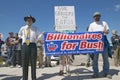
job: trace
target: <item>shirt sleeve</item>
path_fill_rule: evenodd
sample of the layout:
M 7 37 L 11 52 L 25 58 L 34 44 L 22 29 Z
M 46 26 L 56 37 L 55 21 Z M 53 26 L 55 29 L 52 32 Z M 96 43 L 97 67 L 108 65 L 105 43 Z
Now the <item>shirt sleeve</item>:
M 43 40 L 43 34 L 41 33 L 40 35 L 39 33 L 38 40 Z
M 107 22 L 103 21 L 104 26 L 106 30 L 109 30 L 109 26 L 108 26 Z
M 88 30 L 88 32 L 92 32 L 92 30 L 93 32 L 92 27 L 90 23 Z
M 112 35 L 111 40 L 111 41 L 114 46 L 115 42 L 115 40 Z
M 23 27 L 19 30 L 18 35 L 21 39 L 23 35 Z
M 40 33 L 39 29 L 37 27 L 36 29 L 36 40 L 38 41 Z

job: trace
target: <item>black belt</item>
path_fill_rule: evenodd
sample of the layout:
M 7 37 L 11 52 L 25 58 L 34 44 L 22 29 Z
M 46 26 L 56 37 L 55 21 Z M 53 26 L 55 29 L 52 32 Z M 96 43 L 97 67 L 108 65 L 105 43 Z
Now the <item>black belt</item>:
M 41 48 L 43 46 L 38 46 L 36 47 Z
M 30 44 L 37 44 L 34 42 L 30 42 Z M 22 43 L 25 44 L 27 43 Z

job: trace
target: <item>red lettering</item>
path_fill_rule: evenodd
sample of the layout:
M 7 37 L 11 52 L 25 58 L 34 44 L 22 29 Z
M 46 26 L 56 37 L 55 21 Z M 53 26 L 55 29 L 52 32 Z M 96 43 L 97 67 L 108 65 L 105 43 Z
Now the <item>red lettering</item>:
M 55 33 L 48 33 L 46 39 L 47 40 L 91 40 L 89 39 L 96 40 L 101 40 L 102 38 L 102 34 L 100 33 L 96 34 L 98 33 L 94 33 L 90 34 L 89 33 L 83 34 L 69 34 Z
M 86 43 L 88 42 L 85 41 L 83 42 L 81 42 L 80 45 L 80 49 L 82 49 L 86 48 Z
M 77 45 L 79 44 L 76 42 L 73 43 L 65 41 L 65 43 L 64 41 L 61 45 L 61 50 L 75 50 Z
M 53 40 L 54 36 L 53 38 L 53 34 L 48 34 L 46 40 Z
M 98 50 L 102 50 L 104 47 L 104 43 L 102 42 L 98 42 L 98 47 L 97 48 Z
M 83 41 L 82 43 L 81 41 L 79 48 L 80 50 L 85 49 L 95 49 L 101 51 L 99 50 L 103 50 L 104 46 L 104 43 L 100 41 L 98 42 L 91 42 Z
M 92 37 L 93 40 L 97 39 L 96 38 L 96 34 L 93 34 Z
M 91 35 L 87 33 L 85 38 L 87 39 L 91 39 L 90 38 Z
M 98 34 L 98 35 L 97 39 L 100 40 L 102 39 L 102 34 Z
M 64 39 L 66 39 L 66 35 L 64 33 Z
M 72 35 L 68 35 L 67 39 L 72 39 Z
M 70 50 L 72 48 L 72 44 L 71 43 L 66 45 L 66 50 Z
M 94 47 L 92 46 L 94 45 L 90 42 L 91 43 L 88 43 L 87 47 L 90 48 Z
M 81 34 L 79 38 L 80 39 L 84 39 L 84 34 Z
M 67 42 L 66 41 L 61 44 L 62 49 L 60 50 L 65 50 L 66 44 Z
M 97 48 L 97 44 L 99 43 L 94 43 L 93 47 L 94 46 L 93 48 Z

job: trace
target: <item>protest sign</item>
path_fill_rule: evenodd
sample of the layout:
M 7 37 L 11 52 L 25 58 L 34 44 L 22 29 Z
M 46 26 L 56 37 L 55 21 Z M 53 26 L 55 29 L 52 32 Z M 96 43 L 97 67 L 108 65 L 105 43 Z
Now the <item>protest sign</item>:
M 76 30 L 76 26 L 75 17 L 75 13 L 74 6 L 55 6 L 55 29 L 56 31 L 63 30 Z
M 44 36 L 44 41 L 45 51 L 46 55 L 62 55 L 75 54 L 79 54 L 94 53 L 102 53 L 104 50 L 104 39 L 103 35 L 104 36 L 102 32 L 84 32 L 82 33 L 67 33 L 69 34 L 65 33 L 45 33 Z

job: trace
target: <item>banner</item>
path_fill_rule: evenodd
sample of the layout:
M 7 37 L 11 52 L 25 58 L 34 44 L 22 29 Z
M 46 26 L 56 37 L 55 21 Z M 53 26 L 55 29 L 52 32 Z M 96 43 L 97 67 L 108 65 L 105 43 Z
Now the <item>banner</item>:
M 44 36 L 44 41 L 45 51 L 46 55 L 62 55 L 75 54 L 79 54 L 94 53 L 102 53 L 104 50 L 104 39 L 103 35 L 104 36 L 102 32 L 84 32 L 82 33 L 68 33 L 70 34 L 64 33 L 45 33 Z
M 55 10 L 54 8 L 55 12 L 55 29 L 56 31 L 61 30 L 76 30 L 75 14 L 74 7 L 74 6 L 55 6 Z

